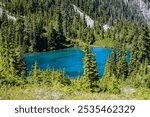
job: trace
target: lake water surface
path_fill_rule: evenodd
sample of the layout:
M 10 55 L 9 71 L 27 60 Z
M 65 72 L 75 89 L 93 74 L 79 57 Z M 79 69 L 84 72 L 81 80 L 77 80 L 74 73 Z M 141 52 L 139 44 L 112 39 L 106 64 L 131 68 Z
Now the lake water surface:
M 84 52 L 79 48 L 68 48 L 70 49 L 56 50 L 58 51 L 45 52 L 29 54 L 25 54 L 25 61 L 27 65 L 28 74 L 31 70 L 31 69 L 35 62 L 36 61 L 38 62 L 38 66 L 39 66 L 41 70 L 44 70 L 48 67 L 57 70 L 57 69 L 61 70 L 65 70 L 66 74 L 72 78 L 76 77 L 79 75 L 77 74 L 83 75 L 83 64 Z M 105 48 L 92 48 L 91 50 L 95 55 L 95 56 L 97 63 L 99 74 L 100 78 L 103 75 L 106 63 L 109 56 L 111 52 L 111 49 Z M 127 54 L 127 58 L 129 59 L 129 54 Z

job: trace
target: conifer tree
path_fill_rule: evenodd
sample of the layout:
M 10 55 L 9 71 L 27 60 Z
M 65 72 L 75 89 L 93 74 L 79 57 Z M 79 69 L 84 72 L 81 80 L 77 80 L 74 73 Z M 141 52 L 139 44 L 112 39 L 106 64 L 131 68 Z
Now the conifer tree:
M 19 17 L 21 18 L 18 18 L 16 28 L 16 43 L 17 45 L 16 46 L 20 45 L 21 46 L 25 47 L 25 37 L 24 39 L 25 35 L 25 24 L 23 23 L 25 23 L 23 18 Z
M 39 67 L 38 68 L 38 64 L 37 61 L 36 61 L 32 68 L 31 72 L 30 73 L 30 78 L 29 82 L 31 83 L 40 84 L 40 81 L 42 81 L 42 77 L 39 75 L 41 75 L 41 71 Z
M 23 55 L 24 57 L 23 53 L 24 55 L 23 48 L 20 46 L 18 46 L 15 50 L 15 54 L 13 58 L 14 58 L 15 62 L 14 60 L 14 66 L 16 71 L 16 75 L 20 76 L 20 77 L 25 79 L 23 80 L 26 80 L 25 76 L 26 78 L 26 62 L 25 64 L 24 59 Z
M 128 64 L 126 58 L 126 47 L 125 43 L 121 44 L 121 42 L 118 49 L 118 55 L 117 70 L 117 78 L 122 79 L 120 80 L 125 80 L 127 78 L 128 74 Z
M 120 93 L 119 83 L 119 79 L 115 76 L 117 76 L 117 70 L 116 72 L 117 68 L 117 63 L 116 58 L 117 60 L 116 51 L 117 50 L 113 49 L 111 54 L 107 62 L 104 73 L 103 77 L 101 82 L 103 87 L 101 88 L 103 88 L 102 91 L 107 91 L 111 93 Z
M 64 34 L 63 25 L 63 18 L 60 8 L 58 8 L 57 14 L 58 12 L 57 23 L 57 31 L 58 35 L 57 33 L 56 44 L 56 49 L 60 49 L 65 47 L 66 45 L 66 38 Z M 60 6 L 59 5 L 59 7 L 60 7 Z
M 140 42 L 139 44 L 139 42 L 138 38 L 139 40 L 138 35 L 134 35 L 133 39 L 132 40 L 132 48 L 130 50 L 130 56 L 131 54 L 130 58 L 129 71 L 129 73 L 132 73 L 137 67 L 137 71 L 138 70 L 141 63 L 140 64 L 141 56 L 140 51 L 139 51 L 141 44 Z M 138 34 L 138 30 L 136 33 Z
M 117 51 L 114 47 L 112 50 L 112 52 L 110 58 L 110 69 L 112 73 L 116 76 L 117 74 L 117 70 L 116 72 L 117 68 Z
M 141 32 L 141 33 L 139 37 L 139 41 L 141 44 L 140 48 L 141 56 L 141 62 L 145 61 L 145 59 L 148 59 L 150 62 L 150 32 L 148 27 L 147 26 L 143 26 Z
M 47 37 L 48 41 L 48 50 L 55 50 L 56 48 L 57 32 L 51 24 L 51 28 L 50 26 L 51 31 L 49 32 L 48 33 L 48 39 Z
M 3 82 L 13 85 L 18 85 L 24 81 L 26 79 L 19 80 L 21 79 L 20 77 L 22 76 L 22 79 L 25 75 L 25 64 L 21 64 L 24 63 L 22 57 L 22 56 L 19 52 L 20 52 L 20 48 L 19 47 L 18 52 L 16 50 L 16 46 L 14 42 L 15 38 L 15 33 L 14 26 L 15 26 L 13 22 L 12 21 L 8 21 L 7 24 L 9 25 L 6 25 L 4 21 L 2 25 L 3 27 L 1 31 L 2 31 L 2 35 L 1 40 L 2 40 L 0 44 L 1 44 L 2 50 L 0 52 L 1 60 L 2 58 L 1 65 L 4 67 L 1 70 L 1 74 L 4 79 L 3 78 Z
M 87 46 L 85 47 L 85 51 L 84 66 L 84 80 L 88 81 L 86 82 L 89 86 L 89 87 L 93 93 L 94 89 L 95 90 L 96 87 L 97 89 L 97 82 L 99 79 L 98 73 L 98 69 L 96 63 L 96 61 L 94 57 L 94 54 L 92 54 L 89 46 Z

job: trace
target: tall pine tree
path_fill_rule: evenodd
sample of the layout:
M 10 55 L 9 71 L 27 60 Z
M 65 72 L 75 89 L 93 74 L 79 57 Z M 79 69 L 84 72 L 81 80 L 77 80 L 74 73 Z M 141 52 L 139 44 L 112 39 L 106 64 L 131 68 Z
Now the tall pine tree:
M 85 47 L 85 51 L 84 66 L 84 80 L 88 81 L 85 83 L 89 84 L 87 85 L 91 90 L 92 92 L 96 90 L 95 89 L 97 88 L 97 82 L 99 79 L 98 73 L 98 69 L 96 64 L 96 60 L 95 60 L 93 52 L 92 54 L 89 46 L 87 46 Z

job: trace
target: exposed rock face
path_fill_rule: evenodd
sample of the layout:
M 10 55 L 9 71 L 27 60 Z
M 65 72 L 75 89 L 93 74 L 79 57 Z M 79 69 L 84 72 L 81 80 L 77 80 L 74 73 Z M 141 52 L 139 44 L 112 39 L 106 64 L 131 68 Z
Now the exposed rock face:
M 92 28 L 94 25 L 94 20 L 93 20 L 87 15 L 80 11 L 78 7 L 74 5 L 73 6 L 75 11 L 80 14 L 80 17 L 83 18 L 85 14 L 85 19 L 88 27 Z
M 139 8 L 139 9 L 147 22 L 150 27 L 150 9 L 148 9 L 148 5 L 147 5 L 141 0 L 135 0 L 138 2 L 135 2 Z
M 7 14 L 8 19 L 10 19 L 16 21 L 16 18 L 14 16 L 8 15 Z
M 8 19 L 10 19 L 16 21 L 16 18 L 13 16 L 7 14 Z M 1 9 L 0 7 L 0 17 L 2 15 L 3 11 L 2 7 Z
M 150 9 L 149 9 L 147 4 L 142 0 L 124 0 L 125 3 L 131 5 L 133 6 L 131 7 L 136 7 L 136 8 L 139 12 L 144 18 L 150 27 Z

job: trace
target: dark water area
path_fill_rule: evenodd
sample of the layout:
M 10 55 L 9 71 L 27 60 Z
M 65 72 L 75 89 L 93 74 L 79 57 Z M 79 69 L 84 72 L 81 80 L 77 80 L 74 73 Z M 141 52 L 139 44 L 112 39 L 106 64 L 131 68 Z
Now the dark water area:
M 25 61 L 27 65 L 27 69 L 28 73 L 31 71 L 32 67 L 35 63 L 37 61 L 40 69 L 43 70 L 47 69 L 48 67 L 52 69 L 59 70 L 65 70 L 66 75 L 67 75 L 72 78 L 78 77 L 79 73 L 81 75 L 83 75 L 83 64 L 84 52 L 79 48 L 71 48 L 67 49 L 60 50 L 48 52 L 35 53 L 29 54 L 25 54 Z M 102 77 L 104 72 L 105 66 L 110 54 L 111 54 L 111 49 L 105 48 L 92 48 L 91 50 L 95 55 L 95 56 L 97 63 L 99 74 L 100 77 Z M 127 61 L 129 61 L 130 56 L 128 51 L 127 53 Z

